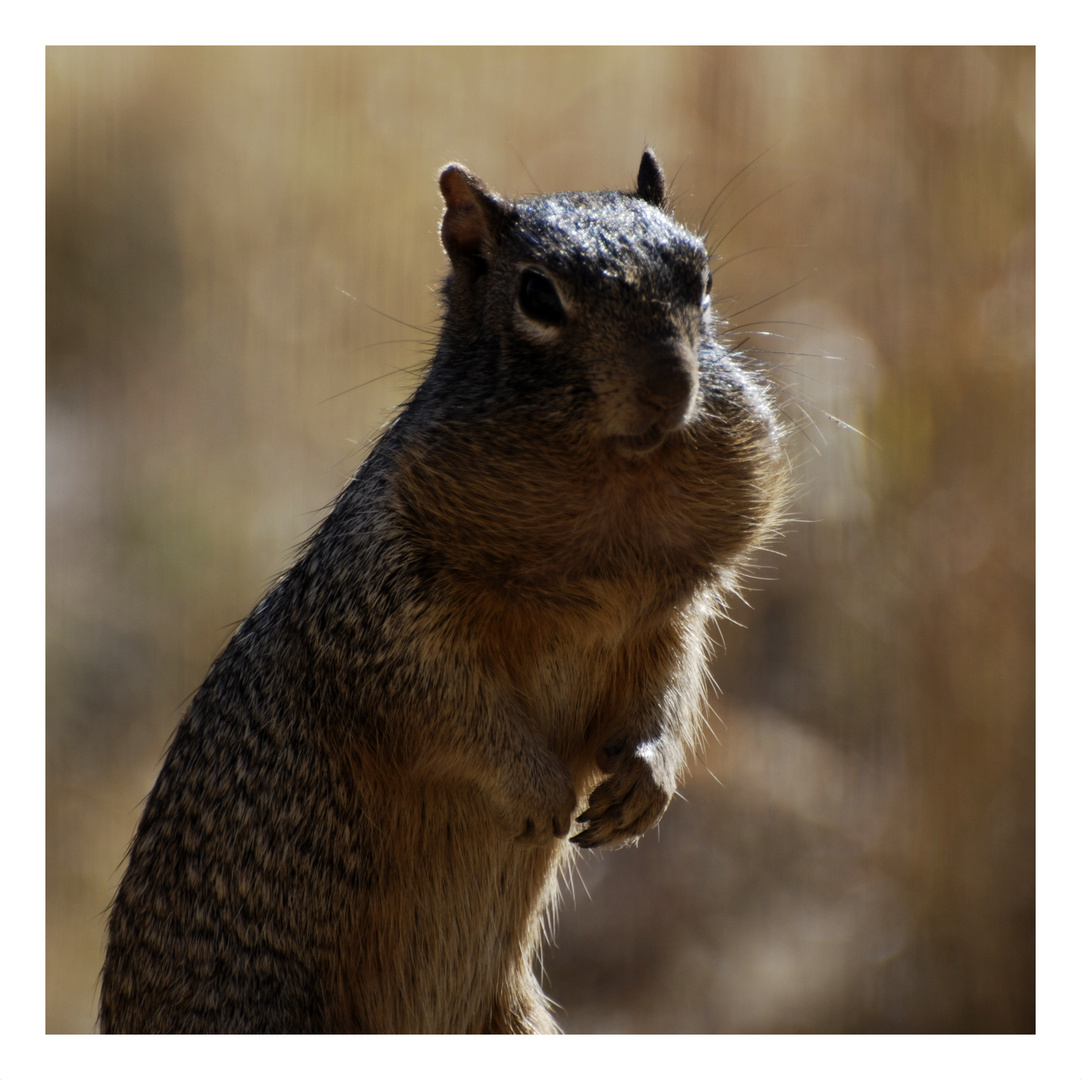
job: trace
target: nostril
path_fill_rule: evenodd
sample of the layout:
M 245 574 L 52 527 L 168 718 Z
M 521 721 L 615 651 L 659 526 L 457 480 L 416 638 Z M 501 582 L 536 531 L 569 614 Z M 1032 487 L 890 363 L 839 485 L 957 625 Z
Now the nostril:
M 686 416 L 698 391 L 698 375 L 696 358 L 689 347 L 681 343 L 655 343 L 640 350 L 636 358 L 637 376 L 636 397 L 643 407 L 656 411 L 658 422 L 671 427 L 678 426 Z
M 674 407 L 686 406 L 696 389 L 694 374 L 681 368 L 651 368 L 644 375 L 639 385 L 639 397 L 645 403 L 653 404 L 662 412 Z

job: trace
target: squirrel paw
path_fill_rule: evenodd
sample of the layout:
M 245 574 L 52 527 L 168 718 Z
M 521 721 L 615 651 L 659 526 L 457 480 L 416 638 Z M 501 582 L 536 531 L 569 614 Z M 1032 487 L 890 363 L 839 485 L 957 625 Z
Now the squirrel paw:
M 627 755 L 619 760 L 616 770 L 592 792 L 587 810 L 575 820 L 587 827 L 569 839 L 580 848 L 619 847 L 635 841 L 658 822 L 669 805 L 673 792 L 659 782 L 649 762 L 642 757 Z
M 566 837 L 570 830 L 572 818 L 578 802 L 577 796 L 573 788 L 569 771 L 553 754 L 551 760 L 537 763 L 539 767 L 532 773 L 533 789 L 522 795 L 505 813 L 505 819 L 517 841 L 540 846 L 559 838 Z

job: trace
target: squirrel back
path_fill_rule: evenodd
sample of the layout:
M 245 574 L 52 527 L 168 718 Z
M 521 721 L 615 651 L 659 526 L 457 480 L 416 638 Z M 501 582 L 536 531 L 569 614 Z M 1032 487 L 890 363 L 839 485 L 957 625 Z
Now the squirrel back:
M 658 822 L 670 800 L 704 705 L 708 625 L 751 555 L 777 528 L 787 475 L 780 428 L 766 387 L 721 345 L 709 303 L 710 273 L 705 245 L 668 215 L 661 167 L 647 150 L 634 192 L 564 193 L 507 202 L 457 164 L 442 170 L 442 241 L 450 262 L 439 343 L 424 381 L 385 432 L 291 568 L 249 616 L 217 659 L 177 730 L 131 846 L 129 863 L 112 908 L 101 1001 L 102 1031 L 557 1031 L 532 970 L 544 921 L 573 848 L 629 844 Z

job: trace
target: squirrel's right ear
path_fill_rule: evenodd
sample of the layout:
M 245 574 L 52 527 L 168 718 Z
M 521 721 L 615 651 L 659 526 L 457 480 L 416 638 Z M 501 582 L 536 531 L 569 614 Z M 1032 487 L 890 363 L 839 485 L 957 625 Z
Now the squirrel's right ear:
M 441 238 L 444 249 L 453 263 L 468 260 L 484 259 L 490 254 L 497 225 L 505 213 L 505 205 L 488 191 L 480 180 L 459 164 L 453 163 L 444 167 L 438 180 L 446 206 L 441 227 Z

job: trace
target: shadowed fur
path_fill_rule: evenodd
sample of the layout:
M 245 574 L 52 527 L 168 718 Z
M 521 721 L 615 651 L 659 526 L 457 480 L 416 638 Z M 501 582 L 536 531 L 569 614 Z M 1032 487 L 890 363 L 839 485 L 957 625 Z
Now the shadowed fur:
M 178 728 L 138 828 L 110 918 L 99 1022 L 104 1032 L 546 1032 L 556 1030 L 533 971 L 542 928 L 574 849 L 635 842 L 666 810 L 705 703 L 707 625 L 756 548 L 775 533 L 787 475 L 778 424 L 766 388 L 718 343 L 710 304 L 707 248 L 667 214 L 661 166 L 647 150 L 633 192 L 565 193 L 508 202 L 456 164 L 441 172 L 443 245 L 450 261 L 440 339 L 425 379 L 371 452 L 292 567 L 245 621 L 213 666 Z

